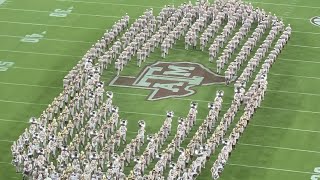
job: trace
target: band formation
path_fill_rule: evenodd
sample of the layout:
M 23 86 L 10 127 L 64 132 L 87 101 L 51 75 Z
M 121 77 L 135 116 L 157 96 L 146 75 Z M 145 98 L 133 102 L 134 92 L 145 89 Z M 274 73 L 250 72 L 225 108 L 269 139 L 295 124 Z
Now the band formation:
M 107 180 L 123 180 L 128 179 L 143 180 L 187 180 L 196 179 L 204 167 L 211 167 L 212 179 L 219 179 L 230 156 L 237 143 L 264 97 L 267 87 L 267 74 L 289 39 L 291 32 L 291 25 L 285 26 L 282 20 L 273 15 L 240 0 L 216 0 L 211 4 L 207 1 L 200 0 L 193 4 L 185 3 L 176 8 L 172 6 L 165 6 L 157 16 L 153 15 L 153 9 L 147 10 L 129 26 L 129 16 L 125 15 L 113 25 L 111 29 L 106 31 L 101 39 L 97 41 L 63 80 L 64 91 L 52 101 L 38 118 L 34 117 L 30 118 L 30 126 L 13 144 L 11 148 L 13 158 L 12 163 L 25 179 L 41 180 L 45 179 L 60 180 Z M 197 103 L 192 101 L 190 109 L 185 118 L 178 118 L 177 134 L 171 134 L 172 127 L 171 123 L 175 119 L 173 110 L 164 115 L 164 121 L 158 132 L 152 135 L 145 135 L 146 121 L 139 120 L 139 128 L 134 139 L 127 140 L 127 126 L 130 122 L 119 117 L 119 108 L 112 103 L 114 93 L 104 90 L 104 83 L 100 78 L 103 72 L 113 63 L 118 76 L 135 55 L 139 68 L 156 48 L 161 48 L 161 56 L 165 59 L 179 38 L 184 38 L 186 50 L 199 48 L 203 51 L 209 46 L 209 61 L 213 63 L 216 57 L 217 73 L 224 73 L 227 86 L 234 77 L 238 77 L 234 85 L 234 96 L 229 108 L 224 115 L 220 114 L 224 95 L 224 91 L 218 91 L 213 102 L 208 104 L 208 113 L 206 118 L 199 127 L 185 148 L 179 147 L 186 140 L 189 133 L 196 123 Z M 235 121 L 235 116 L 244 106 L 244 111 L 233 129 L 229 126 Z M 237 55 L 231 63 L 231 57 L 240 47 L 240 41 L 248 38 Z M 212 158 L 213 153 L 219 153 L 213 164 L 205 163 Z M 151 171 L 144 172 L 151 162 L 156 163 Z M 133 164 L 132 171 L 124 173 L 124 167 Z M 174 137 L 171 142 L 165 142 L 170 135 Z M 247 87 L 249 79 L 253 79 L 252 85 Z M 126 147 L 122 150 L 118 149 L 122 143 Z M 142 151 L 143 144 L 147 142 L 147 147 Z M 222 147 L 221 152 L 216 152 L 218 147 Z M 176 161 L 172 160 L 174 156 L 178 157 Z M 237 76 L 241 68 L 243 72 Z M 220 50 L 222 55 L 217 57 Z

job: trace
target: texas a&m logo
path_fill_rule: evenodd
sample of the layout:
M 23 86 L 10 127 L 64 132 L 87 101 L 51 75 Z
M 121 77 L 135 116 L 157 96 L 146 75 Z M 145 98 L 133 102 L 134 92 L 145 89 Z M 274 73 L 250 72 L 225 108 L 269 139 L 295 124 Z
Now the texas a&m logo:
M 145 67 L 142 71 L 137 77 L 125 76 L 117 76 L 111 81 L 109 85 L 112 86 L 139 88 L 148 89 L 152 90 L 151 94 L 149 95 L 148 100 L 158 100 L 173 97 L 189 96 L 195 93 L 193 87 L 197 86 L 224 83 L 224 77 L 216 74 L 206 68 L 202 65 L 197 63 L 183 62 L 156 62 L 156 63 Z

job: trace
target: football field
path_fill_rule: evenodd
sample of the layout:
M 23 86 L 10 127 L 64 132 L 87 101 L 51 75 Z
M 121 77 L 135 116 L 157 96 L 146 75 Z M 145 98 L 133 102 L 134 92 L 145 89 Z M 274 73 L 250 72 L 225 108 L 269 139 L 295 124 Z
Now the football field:
M 33 116 L 38 117 L 62 90 L 62 81 L 64 77 L 81 58 L 96 40 L 100 39 L 106 29 L 110 29 L 112 25 L 124 15 L 128 13 L 131 23 L 148 8 L 153 8 L 156 16 L 163 6 L 170 4 L 180 5 L 183 0 L 32 0 L 27 1 L 17 0 L 0 0 L 0 180 L 15 179 L 22 179 L 21 175 L 15 172 L 15 168 L 11 163 L 12 158 L 10 147 L 29 124 L 29 118 Z M 225 180 L 300 180 L 320 177 L 320 68 L 320 17 L 318 26 L 311 23 L 310 19 L 320 15 L 320 0 L 257 0 L 251 2 L 255 7 L 259 7 L 271 12 L 282 18 L 285 24 L 291 24 L 293 31 L 291 38 L 276 62 L 272 67 L 268 76 L 268 87 L 265 99 L 248 126 L 232 154 L 220 179 Z M 173 132 L 176 130 L 177 118 L 187 116 L 191 100 L 198 103 L 197 123 L 183 144 L 184 148 L 208 113 L 208 103 L 213 101 L 217 90 L 224 90 L 225 94 L 221 115 L 225 113 L 231 102 L 234 91 L 233 85 L 215 84 L 193 87 L 194 93 L 189 95 L 156 99 L 158 92 L 150 88 L 138 88 L 127 82 L 138 78 L 145 66 L 155 65 L 157 61 L 174 63 L 181 62 L 190 62 L 201 65 L 212 72 L 216 72 L 216 64 L 208 62 L 208 48 L 203 52 L 198 49 L 186 51 L 184 47 L 184 39 L 180 40 L 165 59 L 161 58 L 161 53 L 158 48 L 139 69 L 134 58 L 119 75 L 123 79 L 115 78 L 116 74 L 113 65 L 104 72 L 105 89 L 114 93 L 113 104 L 120 107 L 120 118 L 128 120 L 128 139 L 135 137 L 138 127 L 138 120 L 145 120 L 147 134 L 152 134 L 157 132 L 165 119 L 167 109 L 175 112 Z M 210 159 L 197 179 L 206 180 L 211 179 L 210 169 L 216 157 L 217 152 Z M 134 168 L 132 164 L 124 169 L 127 174 Z M 146 174 L 154 168 L 154 162 L 146 170 Z M 164 148 L 173 138 L 174 133 L 166 141 Z M 242 111 L 236 115 L 236 121 L 241 117 Z M 176 152 L 174 160 L 179 156 Z M 138 155 L 144 151 L 143 147 Z

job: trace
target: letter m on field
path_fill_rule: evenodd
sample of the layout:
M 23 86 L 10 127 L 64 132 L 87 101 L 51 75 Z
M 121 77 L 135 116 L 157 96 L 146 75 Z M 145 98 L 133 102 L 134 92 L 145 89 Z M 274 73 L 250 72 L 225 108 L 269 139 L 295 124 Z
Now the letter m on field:
M 186 67 L 173 65 L 169 65 L 168 68 L 169 69 L 171 69 L 166 71 L 162 74 L 166 75 L 179 76 L 189 77 L 191 74 L 191 72 L 196 68 L 191 66 L 190 67 Z

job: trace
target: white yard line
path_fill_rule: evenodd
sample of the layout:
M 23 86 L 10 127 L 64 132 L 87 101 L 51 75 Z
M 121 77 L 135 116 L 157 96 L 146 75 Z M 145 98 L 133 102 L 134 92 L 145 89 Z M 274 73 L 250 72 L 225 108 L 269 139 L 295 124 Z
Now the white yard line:
M 307 113 L 316 114 L 320 114 L 320 112 L 316 111 L 301 110 L 297 109 L 291 109 L 283 108 L 273 107 L 263 106 L 259 108 L 264 109 L 270 109 L 275 110 L 286 111 L 290 111 L 302 113 Z
M 55 56 L 70 57 L 74 57 L 81 58 L 82 56 L 67 55 L 63 54 L 46 53 L 34 52 L 22 51 L 6 50 L 0 50 L 0 52 L 7 52 L 16 53 L 29 54 L 44 55 L 51 56 Z
M 289 111 L 304 113 L 319 114 L 320 114 L 320 112 L 316 111 L 301 110 L 297 109 L 291 109 L 283 108 L 273 107 L 263 106 L 259 108 L 262 109 L 270 109 L 274 110 Z M 0 101 L 1 102 L 13 103 L 20 104 L 35 105 L 42 106 L 46 106 L 49 104 L 44 104 L 28 102 L 15 101 L 1 100 Z M 141 114 L 155 116 L 163 116 L 165 115 L 157 114 L 147 113 L 141 112 L 137 112 L 123 111 L 119 111 L 121 112 L 130 114 Z M 198 100 L 193 100 L 196 101 Z
M 62 42 L 78 43 L 92 44 L 95 42 L 81 41 L 69 40 L 57 39 L 45 38 L 41 38 L 41 40 L 55 41 Z M 20 36 L 6 35 L 0 35 L 0 37 L 6 37 L 13 38 L 17 38 L 21 39 L 25 37 L 24 36 Z
M 0 84 L 9 85 L 20 86 L 35 87 L 45 88 L 58 89 L 64 89 L 61 87 L 48 86 L 36 85 L 26 84 L 14 83 L 4 82 L 0 82 Z
M 320 47 L 316 46 L 312 46 L 298 45 L 292 44 L 288 44 L 288 46 L 298 47 L 307 48 L 315 49 L 319 49 Z
M 291 61 L 296 62 L 309 63 L 320 64 L 320 61 L 309 61 L 296 59 L 292 59 L 282 58 L 278 58 L 278 60 L 283 61 Z
M 0 142 L 10 142 L 11 143 L 15 141 L 8 140 L 4 140 L 0 139 Z
M 14 101 L 12 101 L 4 100 L 0 99 L 0 102 L 10 103 L 19 104 L 33 105 L 44 106 L 48 106 L 48 104 L 35 103 L 29 102 Z
M 11 166 L 11 163 L 9 162 L 4 162 L 0 161 L 0 164 L 10 164 Z
M 309 93 L 297 92 L 286 91 L 278 90 L 273 90 L 267 89 L 267 92 L 279 93 L 292 94 L 304 95 L 313 96 L 320 96 L 320 94 Z
M 156 8 L 160 9 L 164 7 L 151 6 L 149 6 L 134 4 L 125 4 L 115 3 L 101 2 L 89 1 L 85 1 L 75 0 L 77 1 L 71 0 L 57 0 L 55 1 L 65 2 L 80 3 L 91 4 L 106 5 L 122 6 L 129 7 L 134 7 L 149 8 Z
M 282 6 L 293 7 L 304 8 L 319 9 L 320 9 L 320 7 L 318 6 L 305 6 L 292 4 L 288 4 L 272 3 L 263 2 L 259 1 L 260 2 L 254 1 L 246 1 L 249 2 L 256 4 L 264 4 L 269 5 Z
M 261 145 L 254 144 L 242 143 L 237 143 L 240 145 L 246 146 L 250 146 L 264 148 L 277 149 L 291 151 L 303 152 L 312 153 L 320 154 L 320 152 L 318 151 L 307 150 L 301 149 L 288 148 L 284 147 L 269 146 Z
M 0 123 L 1 121 L 6 122 L 19 123 L 24 123 L 29 124 L 29 122 L 25 121 L 14 120 L 8 119 L 0 119 Z
M 270 75 L 281 76 L 294 77 L 299 78 L 314 79 L 320 80 L 320 77 L 305 76 L 294 75 L 284 74 L 273 73 L 269 73 Z
M 7 21 L 0 21 L 0 23 L 16 24 L 24 25 L 28 25 L 43 26 L 52 27 L 65 28 L 80 29 L 93 30 L 97 30 L 102 31 L 100 30 L 104 30 L 106 29 L 98 28 L 85 27 L 73 26 L 57 25 L 48 24 L 32 23 L 23 22 Z M 2 26 L 4 26 L 3 24 Z
M 0 10 L 4 9 L 5 10 L 20 11 L 27 12 L 32 12 L 47 13 L 51 13 L 54 11 L 45 11 L 39 10 L 23 9 L 7 8 L 0 8 Z M 122 18 L 119 16 L 110 16 L 102 15 L 88 14 L 76 13 L 72 12 L 72 13 L 69 14 L 72 15 L 87 16 L 93 17 L 97 17 L 112 18 Z
M 309 32 L 305 31 L 307 32 L 303 31 L 291 31 L 294 33 L 298 33 L 307 34 L 320 35 L 320 33 L 313 32 Z
M 234 166 L 244 167 L 249 168 L 264 169 L 267 170 L 280 171 L 293 173 L 306 174 L 313 174 L 313 172 L 298 171 L 294 170 L 285 169 L 275 168 L 267 167 L 257 166 L 247 165 L 241 164 L 231 163 L 227 163 L 227 165 Z
M 253 124 L 249 124 L 249 126 L 261 127 L 266 128 L 278 129 L 283 130 L 296 131 L 301 132 L 316 133 L 320 133 L 320 131 L 310 130 L 303 129 L 289 128 L 282 127 L 272 126 L 263 125 Z
M 31 70 L 40 71 L 44 71 L 55 72 L 59 72 L 66 73 L 70 71 L 67 71 L 59 70 L 47 69 L 43 69 L 39 68 L 41 69 L 37 68 L 29 68 L 23 67 L 15 66 L 11 68 L 18 69 Z

